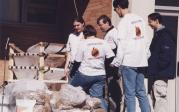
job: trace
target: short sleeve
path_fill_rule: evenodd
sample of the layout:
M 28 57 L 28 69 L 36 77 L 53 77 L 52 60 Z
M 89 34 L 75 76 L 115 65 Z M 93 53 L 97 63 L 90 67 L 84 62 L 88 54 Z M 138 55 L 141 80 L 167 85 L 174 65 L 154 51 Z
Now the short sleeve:
M 80 62 L 82 61 L 84 56 L 84 52 L 85 46 L 84 41 L 81 41 L 79 45 L 80 45 L 77 50 L 76 56 L 75 57 L 75 61 Z
M 106 57 L 106 58 L 110 58 L 114 56 L 114 52 L 112 50 L 110 46 L 106 41 L 104 44 L 105 51 Z
M 66 51 L 69 52 L 71 51 L 71 44 L 70 46 L 71 40 L 71 33 L 68 38 L 68 40 L 66 46 Z

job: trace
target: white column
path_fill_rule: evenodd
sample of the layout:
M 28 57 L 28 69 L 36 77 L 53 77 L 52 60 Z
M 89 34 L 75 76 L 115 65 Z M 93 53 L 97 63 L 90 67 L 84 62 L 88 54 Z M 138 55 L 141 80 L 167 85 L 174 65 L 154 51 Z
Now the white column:
M 177 41 L 177 62 L 179 62 L 179 15 L 178 17 L 178 28 Z
M 173 80 L 168 80 L 167 96 L 168 106 L 168 112 L 176 112 L 175 109 L 176 111 L 175 107 L 176 108 L 175 104 L 176 106 L 176 90 L 175 92 L 176 88 L 176 81 L 175 83 L 176 79 L 171 79 Z

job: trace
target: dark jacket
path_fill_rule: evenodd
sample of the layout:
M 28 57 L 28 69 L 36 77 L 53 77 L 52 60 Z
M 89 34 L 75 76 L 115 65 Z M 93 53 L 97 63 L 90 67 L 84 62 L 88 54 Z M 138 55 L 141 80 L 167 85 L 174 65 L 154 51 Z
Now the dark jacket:
M 176 46 L 174 41 L 173 38 L 172 34 L 165 28 L 164 28 L 160 30 L 155 32 L 150 46 L 151 56 L 148 62 L 149 62 L 148 71 L 147 71 L 149 76 L 152 77 L 154 77 L 156 79 L 173 79 L 175 77 L 176 71 Z

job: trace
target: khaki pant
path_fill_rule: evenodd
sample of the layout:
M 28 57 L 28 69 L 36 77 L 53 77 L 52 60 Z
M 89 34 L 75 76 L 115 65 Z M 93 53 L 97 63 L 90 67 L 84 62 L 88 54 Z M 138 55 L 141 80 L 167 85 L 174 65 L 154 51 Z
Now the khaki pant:
M 154 108 L 154 112 L 170 112 L 168 111 L 167 98 L 167 86 L 168 86 L 167 82 L 166 82 L 162 80 L 158 80 L 154 82 L 153 89 L 155 101 Z

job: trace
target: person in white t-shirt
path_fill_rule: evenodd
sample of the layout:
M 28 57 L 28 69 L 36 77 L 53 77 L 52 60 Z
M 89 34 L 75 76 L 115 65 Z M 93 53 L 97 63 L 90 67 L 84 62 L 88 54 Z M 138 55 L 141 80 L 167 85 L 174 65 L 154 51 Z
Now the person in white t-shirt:
M 71 74 L 70 75 L 72 76 L 68 76 L 71 78 L 74 74 L 75 73 L 71 73 L 70 70 L 71 69 L 74 62 L 75 56 L 77 52 L 77 51 L 80 41 L 84 39 L 83 32 L 85 25 L 85 23 L 82 17 L 78 17 L 74 19 L 73 24 L 74 29 L 72 30 L 74 30 L 73 33 L 70 34 L 66 45 L 67 53 L 67 57 L 65 65 L 64 72 L 67 75 Z
M 122 72 L 121 70 L 122 76 L 124 89 L 125 101 L 127 109 L 127 112 L 135 112 L 136 110 L 136 102 L 135 98 L 136 96 L 139 101 L 139 105 L 141 110 L 141 112 L 150 112 L 150 107 L 147 95 L 144 84 L 144 77 L 145 67 L 147 67 L 148 66 L 149 48 L 148 38 L 147 38 L 145 30 L 146 25 L 143 19 L 139 16 L 135 14 L 129 13 L 129 12 L 128 8 L 129 4 L 128 0 L 113 0 L 113 5 L 114 9 L 121 19 L 117 27 L 119 40 L 120 43 L 119 43 L 121 47 L 118 47 L 116 56 L 111 64 L 111 66 L 122 67 Z
M 110 103 L 110 100 L 109 103 L 109 108 L 111 108 L 110 104 L 115 104 L 114 107 L 114 111 L 117 112 L 120 110 L 123 111 L 124 107 L 124 97 L 120 97 L 123 96 L 123 90 L 122 81 L 121 77 L 122 78 L 120 73 L 118 73 L 118 67 L 114 68 L 109 66 L 111 62 L 105 61 L 105 66 L 107 77 L 107 82 L 108 92 L 107 93 L 108 97 L 108 101 L 111 96 L 113 103 Z M 97 19 L 97 23 L 99 27 L 102 32 L 105 32 L 104 41 L 105 39 L 110 46 L 115 54 L 116 54 L 118 42 L 119 40 L 117 33 L 117 29 L 112 25 L 111 20 L 107 15 L 102 15 L 98 18 Z
M 78 70 L 74 76 L 71 82 L 71 85 L 76 86 L 81 86 L 84 90 L 86 93 L 90 94 L 90 96 L 99 98 L 100 100 L 101 98 L 101 107 L 105 109 L 106 112 L 107 110 L 107 104 L 104 99 L 103 96 L 103 91 L 105 83 L 105 79 L 106 75 L 104 62 L 105 60 L 105 58 L 110 59 L 115 56 L 114 55 L 114 54 L 108 43 L 102 39 L 96 37 L 96 31 L 94 27 L 90 25 L 87 25 L 84 30 L 83 33 L 85 38 L 80 45 L 78 52 L 76 55 L 75 62 L 72 71 L 74 71 Z

